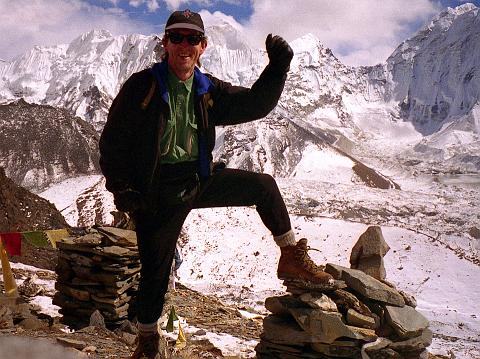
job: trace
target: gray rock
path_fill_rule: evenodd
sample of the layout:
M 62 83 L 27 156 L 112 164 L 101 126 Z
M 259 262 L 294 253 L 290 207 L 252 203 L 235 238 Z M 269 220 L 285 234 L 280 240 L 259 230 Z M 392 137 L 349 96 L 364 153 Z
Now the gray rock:
M 402 341 L 394 342 L 389 345 L 389 347 L 399 352 L 422 351 L 426 349 L 432 342 L 433 335 L 431 330 L 427 328 L 423 330 L 420 336 L 419 336 Z
M 134 252 L 126 248 L 118 246 L 110 246 L 108 247 L 103 247 L 103 254 L 107 256 L 120 256 L 118 257 L 129 256 L 134 255 Z
M 429 325 L 428 320 L 421 314 L 413 308 L 409 306 L 399 307 L 389 306 L 385 306 L 385 317 L 388 323 L 395 331 L 401 338 L 411 338 L 419 336 Z
M 342 320 L 342 316 L 340 313 L 330 312 L 314 309 L 289 309 L 296 321 L 303 330 L 308 333 L 314 338 L 313 342 L 327 343 L 328 344 L 333 342 L 339 338 L 344 337 L 369 341 L 375 340 L 377 337 L 373 330 L 361 328 L 345 325 Z
M 314 351 L 321 353 L 325 355 L 333 357 L 348 358 L 357 358 L 360 353 L 360 349 L 357 342 L 352 341 L 335 341 L 331 344 L 317 343 L 312 343 L 311 346 Z
M 325 271 L 331 274 L 338 273 L 341 275 L 341 279 L 344 280 L 348 287 L 365 297 L 371 299 L 385 303 L 403 307 L 405 304 L 404 299 L 396 289 L 392 288 L 376 279 L 359 270 L 328 264 L 327 265 Z
M 372 316 L 372 313 L 369 307 L 368 307 L 363 303 L 353 294 L 345 290 L 340 289 L 331 293 L 330 295 L 333 299 L 337 305 L 337 307 L 342 308 L 341 312 L 345 312 L 349 309 L 353 309 L 362 314 L 368 316 Z
M 373 342 L 366 343 L 362 346 L 361 351 L 361 358 L 364 359 L 370 359 L 370 358 L 369 354 L 383 349 L 387 347 L 389 347 L 387 346 L 393 342 L 387 338 L 379 337 Z
M 21 327 L 28 330 L 37 330 L 44 329 L 48 327 L 48 322 L 44 321 L 41 320 L 34 316 L 32 316 L 32 317 L 24 319 L 20 322 L 17 324 Z
M 95 310 L 90 317 L 90 319 L 89 326 L 101 328 L 106 328 L 105 324 L 105 320 L 102 314 L 101 314 L 99 310 Z
M 62 344 L 64 346 L 80 350 L 84 349 L 87 345 L 87 343 L 86 342 L 73 339 L 65 337 L 57 337 L 56 339 L 58 343 Z
M 13 314 L 11 309 L 8 306 L 4 305 L 0 305 L 0 329 L 7 329 L 14 328 L 13 318 Z
M 402 296 L 404 298 L 405 304 L 411 307 L 416 308 L 417 304 L 415 297 L 403 291 L 399 290 L 399 292 Z
M 262 336 L 268 341 L 277 344 L 283 345 L 304 346 L 305 344 L 320 341 L 314 336 L 301 329 L 297 323 L 293 319 L 289 319 L 273 315 L 269 315 L 263 319 L 263 332 Z
M 266 298 L 265 303 L 265 308 L 273 314 L 280 315 L 289 315 L 289 308 L 300 308 L 305 307 L 304 303 L 295 297 L 290 295 L 286 295 L 284 296 L 280 296 L 270 297 Z
M 35 283 L 35 282 L 38 278 L 35 274 L 31 274 L 33 275 L 27 277 L 23 282 L 22 284 L 18 286 L 18 292 L 22 295 L 26 297 L 34 297 L 44 292 L 45 288 Z
M 369 353 L 369 354 L 368 358 L 373 359 L 405 359 L 401 354 L 390 348 L 385 348 Z
M 305 293 L 300 295 L 299 299 L 303 302 L 309 306 L 314 309 L 320 309 L 325 311 L 338 312 L 337 306 L 335 302 L 325 294 L 319 294 Z
M 346 317 L 346 320 L 349 325 L 370 329 L 375 329 L 378 327 L 373 317 L 364 315 L 358 312 L 353 309 L 348 309 Z
M 341 279 L 343 275 L 343 270 L 349 268 L 338 265 L 330 263 L 327 263 L 324 271 L 332 275 L 335 279 L 340 280 L 342 280 Z
M 137 247 L 137 241 L 136 232 L 132 230 L 118 228 L 116 227 L 98 227 L 98 231 L 106 235 L 111 244 L 119 245 L 123 247 Z
M 384 267 L 383 258 L 390 248 L 385 241 L 380 226 L 370 226 L 360 237 L 359 239 L 352 249 L 350 260 L 351 268 L 358 269 L 371 276 L 379 280 L 383 280 L 386 276 L 386 272 Z
M 137 336 L 126 332 L 119 332 L 117 335 L 120 337 L 123 342 L 133 347 L 136 341 Z
M 116 330 L 115 332 L 120 331 L 121 331 L 135 335 L 139 334 L 138 333 L 138 328 L 132 323 L 128 320 L 125 320 Z

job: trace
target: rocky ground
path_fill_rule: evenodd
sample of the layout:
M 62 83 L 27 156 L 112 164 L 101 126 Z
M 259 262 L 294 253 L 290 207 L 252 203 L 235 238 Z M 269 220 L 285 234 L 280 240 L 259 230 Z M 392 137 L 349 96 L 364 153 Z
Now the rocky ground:
M 0 305 L 0 343 L 3 348 L 10 348 L 14 350 L 16 341 L 20 341 L 18 345 L 24 350 L 31 350 L 37 359 L 56 359 L 52 353 L 65 347 L 66 352 L 74 358 L 79 358 L 83 357 L 105 359 L 110 358 L 128 358 L 134 349 L 135 326 L 127 325 L 112 331 L 99 324 L 91 326 L 72 332 L 60 322 L 60 318 L 38 313 L 34 305 L 26 303 L 27 297 L 22 296 L 19 304 L 7 306 L 3 297 L 3 305 Z M 176 351 L 170 350 L 170 358 L 220 358 L 227 357 L 204 336 L 204 332 L 224 333 L 247 340 L 258 340 L 263 329 L 261 319 L 247 319 L 241 315 L 240 310 L 247 309 L 240 306 L 226 305 L 214 296 L 206 296 L 177 283 L 175 291 L 169 291 L 165 307 L 167 311 L 173 304 L 178 315 L 186 320 L 188 325 L 200 328 L 194 333 L 187 333 L 187 343 L 185 348 Z M 55 274 L 46 270 L 41 270 L 36 273 L 39 279 L 48 280 L 55 280 Z M 19 278 L 31 275 L 26 269 L 14 269 L 14 275 Z M 42 357 L 40 350 L 49 351 Z M 69 358 L 66 353 L 57 358 Z M 429 359 L 441 359 L 430 354 Z M 9 355 L 20 357 L 16 352 Z M 169 348 L 173 347 L 174 342 L 170 342 Z M 241 356 L 230 356 L 230 358 L 240 358 Z M 10 308 L 10 316 L 6 308 Z M 8 317 L 12 319 L 9 325 Z M 5 346 L 6 340 L 9 345 Z M 42 293 L 48 295 L 52 293 Z
M 66 346 L 72 352 L 93 358 L 128 358 L 134 348 L 135 330 L 134 325 L 110 330 L 101 325 L 87 327 L 73 332 L 67 327 L 61 323 L 61 317 L 53 317 L 39 312 L 39 308 L 35 305 L 29 303 L 36 297 L 19 285 L 20 297 L 15 304 L 0 295 L 0 342 L 11 337 L 40 340 L 42 345 Z M 188 325 L 199 328 L 195 334 L 187 334 L 187 346 L 176 354 L 172 354 L 172 358 L 219 358 L 224 357 L 220 349 L 216 348 L 205 336 L 205 332 L 222 333 L 246 340 L 258 340 L 262 329 L 261 319 L 247 319 L 242 316 L 239 310 L 249 309 L 241 306 L 226 305 L 214 296 L 204 295 L 177 283 L 175 290 L 169 291 L 165 305 L 165 311 L 169 311 L 173 305 L 177 315 L 186 320 Z M 40 269 L 33 274 L 29 267 L 12 269 L 15 278 L 23 279 L 35 276 L 41 281 L 55 281 L 57 275 L 50 270 Z M 54 289 L 44 289 L 36 295 L 53 297 Z M 39 255 L 34 251 L 30 251 L 26 259 Z M 3 287 L 3 282 L 0 281 L 0 293 L 4 292 Z

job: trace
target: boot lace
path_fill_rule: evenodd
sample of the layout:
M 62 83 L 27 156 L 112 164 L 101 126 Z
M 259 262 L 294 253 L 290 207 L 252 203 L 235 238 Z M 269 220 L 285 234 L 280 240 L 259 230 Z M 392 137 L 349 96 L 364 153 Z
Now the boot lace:
M 306 241 L 304 242 L 299 242 L 296 247 L 295 253 L 295 257 L 300 261 L 306 270 L 313 273 L 317 272 L 322 271 L 324 270 L 324 266 L 320 266 L 315 263 L 311 258 L 308 253 L 308 251 L 314 250 L 315 251 L 320 251 L 321 250 L 306 245 Z

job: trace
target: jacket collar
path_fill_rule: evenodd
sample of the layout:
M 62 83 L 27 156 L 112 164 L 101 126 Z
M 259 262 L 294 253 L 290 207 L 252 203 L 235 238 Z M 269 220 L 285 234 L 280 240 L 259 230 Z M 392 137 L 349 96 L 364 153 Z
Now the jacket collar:
M 168 103 L 168 91 L 167 87 L 168 69 L 168 65 L 166 61 L 162 61 L 164 62 L 155 63 L 153 67 L 150 70 L 155 77 L 159 85 L 160 93 L 163 100 Z M 194 86 L 195 96 L 198 97 L 212 90 L 213 88 L 213 84 L 208 77 L 204 74 L 195 66 L 194 73 L 194 77 L 193 82 Z

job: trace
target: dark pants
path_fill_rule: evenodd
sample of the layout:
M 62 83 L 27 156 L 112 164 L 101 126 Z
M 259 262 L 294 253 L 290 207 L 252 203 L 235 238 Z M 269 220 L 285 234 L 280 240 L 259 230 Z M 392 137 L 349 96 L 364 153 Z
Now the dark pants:
M 196 196 L 185 202 L 171 205 L 161 205 L 156 213 L 143 213 L 135 215 L 138 246 L 142 265 L 137 309 L 138 321 L 145 324 L 155 322 L 161 315 L 164 303 L 164 297 L 168 288 L 169 278 L 177 240 L 185 219 L 192 209 L 233 206 L 255 206 L 265 226 L 271 231 L 274 236 L 282 235 L 291 229 L 290 221 L 286 207 L 275 180 L 269 175 L 234 169 L 224 169 L 212 175 L 202 186 Z

